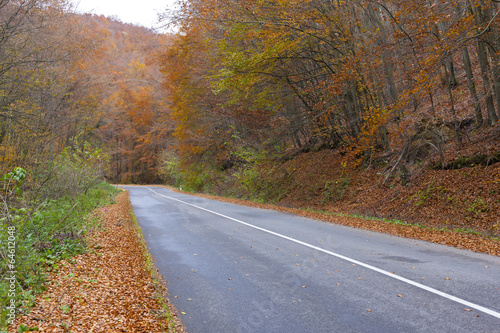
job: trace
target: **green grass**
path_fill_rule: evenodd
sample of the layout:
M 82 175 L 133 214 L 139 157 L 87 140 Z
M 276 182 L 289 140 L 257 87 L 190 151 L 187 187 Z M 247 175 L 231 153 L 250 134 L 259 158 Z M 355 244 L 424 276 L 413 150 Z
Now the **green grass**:
M 309 208 L 304 209 L 304 210 L 317 213 L 328 215 L 343 217 L 350 217 L 362 219 L 367 220 L 372 220 L 385 222 L 387 223 L 400 225 L 409 226 L 426 227 L 426 226 L 419 224 L 412 224 L 401 220 L 395 219 L 390 219 L 370 216 L 366 215 L 356 214 L 351 214 L 335 213 L 323 210 L 317 210 Z
M 413 224 L 408 222 L 396 219 L 390 219 L 370 216 L 357 214 L 349 214 L 335 213 L 322 210 L 317 210 L 309 208 L 302 210 L 328 215 L 343 217 L 348 217 L 357 218 L 365 220 L 372 220 L 384 222 L 390 224 L 394 224 L 398 225 L 415 227 L 419 228 L 423 228 L 438 231 L 443 231 L 464 234 L 470 234 L 484 237 L 485 235 L 478 231 L 474 230 L 470 228 L 457 228 L 453 229 L 447 228 L 439 228 L 431 227 L 421 224 L 417 223 Z M 490 236 L 486 236 L 490 239 L 500 241 L 500 237 Z
M 12 203 L 5 201 L 3 206 L 8 207 L 0 216 L 0 250 L 4 253 L 12 251 L 11 263 L 4 259 L 0 259 L 0 304 L 4 306 L 13 302 L 17 310 L 25 312 L 34 305 L 36 295 L 44 291 L 47 274 L 52 271 L 57 269 L 57 263 L 61 260 L 71 258 L 86 251 L 84 236 L 89 230 L 97 227 L 97 221 L 87 219 L 88 214 L 96 208 L 113 202 L 117 189 L 105 183 L 100 183 L 84 192 L 70 196 L 63 196 L 55 199 L 38 202 L 28 196 L 17 198 Z M 6 310 L 3 306 L 0 318 L 0 331 L 5 330 L 7 325 L 7 315 Z M 15 288 L 11 288 L 5 277 L 11 276 L 11 270 L 15 270 Z M 12 241 L 9 249 L 9 236 Z

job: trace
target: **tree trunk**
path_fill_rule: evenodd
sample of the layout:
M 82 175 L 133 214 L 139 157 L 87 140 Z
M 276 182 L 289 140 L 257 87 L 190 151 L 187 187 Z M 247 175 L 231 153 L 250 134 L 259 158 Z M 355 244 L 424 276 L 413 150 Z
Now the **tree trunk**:
M 498 35 L 492 24 L 488 29 L 485 34 L 486 46 L 489 52 L 490 56 L 492 60 L 492 76 L 494 92 L 495 92 L 497 113 L 497 121 L 500 116 L 500 68 L 499 64 L 500 58 L 498 54 Z M 483 4 L 483 10 L 478 10 L 482 24 L 484 25 L 489 24 L 492 18 L 492 14 L 489 6 Z
M 490 69 L 485 42 L 481 41 L 478 41 L 477 46 L 477 52 L 481 70 L 483 85 L 483 91 L 486 98 L 486 104 L 488 116 L 488 124 L 493 125 L 498 119 L 495 110 L 494 102 L 493 97 L 490 91 L 491 84 L 489 75 Z
M 483 89 L 485 97 L 488 116 L 488 121 L 490 125 L 493 125 L 498 119 L 495 109 L 493 97 L 490 91 L 491 86 L 490 73 L 491 73 L 490 68 L 486 46 L 486 42 L 482 40 L 477 40 L 477 51 L 483 82 Z M 474 12 L 476 19 L 479 24 L 484 24 L 485 18 L 481 8 L 476 7 Z
M 348 127 L 350 130 L 352 137 L 355 138 L 359 136 L 360 130 L 358 122 L 359 113 L 358 115 L 357 95 L 353 95 L 353 90 L 355 93 L 355 87 L 349 91 L 347 91 L 345 95 L 346 111 L 346 115 L 348 123 Z
M 479 99 L 477 93 L 474 80 L 471 63 L 469 53 L 467 47 L 463 47 L 462 51 L 464 66 L 467 77 L 468 86 L 469 90 L 474 102 L 475 107 L 474 108 L 474 114 L 476 122 L 476 129 L 482 126 L 484 121 L 483 118 Z
M 455 72 L 455 67 L 451 55 L 447 61 L 446 60 L 446 64 L 449 74 L 449 83 L 453 89 L 455 87 L 458 85 Z
M 461 148 L 462 144 L 462 135 L 460 129 L 458 120 L 456 114 L 453 92 L 451 79 L 446 64 L 444 64 L 445 76 L 445 77 L 447 84 L 448 92 L 450 100 L 452 117 L 452 121 L 454 129 L 456 134 L 458 144 Z

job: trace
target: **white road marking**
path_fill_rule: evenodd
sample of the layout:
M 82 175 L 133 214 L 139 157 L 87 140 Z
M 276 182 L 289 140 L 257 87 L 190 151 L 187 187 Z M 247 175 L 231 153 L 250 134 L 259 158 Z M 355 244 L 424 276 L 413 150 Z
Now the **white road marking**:
M 265 232 L 290 241 L 324 253 L 344 260 L 371 270 L 411 285 L 448 299 L 466 306 L 469 308 L 473 308 L 482 312 L 500 319 L 500 313 L 477 304 L 464 300 L 460 298 L 435 289 L 416 282 L 376 267 L 342 255 L 295 239 L 248 223 L 210 210 L 172 197 L 161 194 L 149 188 L 149 190 L 158 195 L 184 204 L 210 213 L 230 220 L 249 227 Z

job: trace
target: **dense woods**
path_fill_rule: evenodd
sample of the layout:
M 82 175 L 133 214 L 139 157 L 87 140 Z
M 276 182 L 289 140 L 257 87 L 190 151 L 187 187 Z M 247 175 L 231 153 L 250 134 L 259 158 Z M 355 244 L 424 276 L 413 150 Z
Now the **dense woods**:
M 499 6 L 496 1 L 482 0 L 450 1 L 363 0 L 351 1 L 276 1 L 187 0 L 182 2 L 181 10 L 170 15 L 170 21 L 178 30 L 163 53 L 161 63 L 165 89 L 169 93 L 176 145 L 162 155 L 159 172 L 163 179 L 184 189 L 337 212 L 392 218 L 444 228 L 474 229 L 487 234 L 499 234 L 500 176 L 497 163 L 500 159 L 500 71 Z
M 24 232 L 35 240 L 24 248 L 28 254 L 33 247 L 45 259 L 50 244 L 73 242 L 75 229 L 59 222 L 72 209 L 77 196 L 93 192 L 103 178 L 111 183 L 164 183 L 187 190 L 332 211 L 402 219 L 413 223 L 425 221 L 438 228 L 457 228 L 489 235 L 499 235 L 500 179 L 500 4 L 491 0 L 383 0 L 270 0 L 181 0 L 179 10 L 162 15 L 163 23 L 171 28 L 169 33 L 161 33 L 102 16 L 76 13 L 72 3 L 64 0 L 0 0 L 0 217 L 2 238 L 12 224 L 27 226 Z M 53 222 L 61 229 L 42 241 L 43 210 L 60 199 L 72 198 Z M 20 287 L 28 287 L 37 273 L 26 266 Z
M 165 94 L 159 85 L 160 77 L 158 66 L 154 65 L 157 51 L 165 44 L 165 37 L 154 33 L 149 29 L 119 22 L 102 16 L 73 14 L 71 5 L 60 1 L 1 1 L 2 26 L 0 44 L 2 74 L 0 88 L 0 173 L 4 174 L 18 165 L 31 170 L 41 170 L 78 136 L 82 145 L 86 140 L 104 150 L 106 163 L 102 165 L 109 180 L 115 182 L 153 182 L 156 176 L 156 156 L 166 144 L 169 126 L 165 122 L 166 109 Z
M 179 153 L 186 166 L 215 163 L 222 168 L 237 162 L 244 153 L 289 154 L 321 149 L 339 149 L 358 162 L 384 156 L 393 167 L 434 155 L 443 163 L 446 144 L 453 141 L 455 151 L 462 149 L 468 133 L 475 128 L 495 125 L 500 114 L 499 68 L 498 5 L 495 1 L 360 1 L 185 1 L 182 11 L 173 19 L 179 24 L 180 33 L 175 37 L 162 62 L 173 102 L 173 116 L 178 122 Z
M 17 166 L 37 169 L 54 158 L 77 136 L 102 148 L 106 162 L 102 167 L 111 182 L 151 183 L 164 181 L 201 191 L 215 181 L 220 171 L 231 169 L 234 175 L 265 160 L 279 162 L 307 152 L 325 149 L 340 152 L 350 169 L 375 162 L 387 163 L 387 171 L 402 173 L 409 178 L 414 162 L 431 161 L 433 166 L 445 165 L 449 158 L 470 146 L 471 136 L 489 136 L 500 116 L 500 83 L 498 45 L 498 4 L 493 1 L 360 1 L 182 1 L 180 10 L 164 16 L 164 22 L 175 27 L 176 33 L 162 34 L 104 17 L 74 14 L 71 5 L 63 1 L 2 1 L 2 55 L 0 147 L 0 169 L 2 174 Z M 477 148 L 472 153 L 490 156 L 496 152 L 488 148 Z
M 165 47 L 166 36 L 157 34 L 146 28 L 123 23 L 103 16 L 76 13 L 72 3 L 62 0 L 0 0 L 0 298 L 0 332 L 12 318 L 33 305 L 35 297 L 44 287 L 44 280 L 61 259 L 68 259 L 85 250 L 85 234 L 96 226 L 96 222 L 86 216 L 97 207 L 112 202 L 116 190 L 102 182 L 153 182 L 157 179 L 156 166 L 159 154 L 169 143 L 168 138 L 171 121 L 167 119 L 166 94 L 161 87 L 157 53 Z

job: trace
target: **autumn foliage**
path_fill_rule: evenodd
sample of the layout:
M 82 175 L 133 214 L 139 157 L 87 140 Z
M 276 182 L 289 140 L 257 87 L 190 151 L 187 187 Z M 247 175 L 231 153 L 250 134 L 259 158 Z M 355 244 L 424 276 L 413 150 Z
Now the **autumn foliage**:
M 500 199 L 500 4 L 493 0 L 271 0 L 179 0 L 180 10 L 162 15 L 171 32 L 162 33 L 102 16 L 76 13 L 73 5 L 65 0 L 0 0 L 0 183 L 3 187 L 1 221 L 32 221 L 48 226 L 39 210 L 65 196 L 70 198 L 86 192 L 103 178 L 112 183 L 166 183 L 189 190 L 303 207 L 326 209 L 336 214 L 353 213 L 389 219 L 398 223 L 425 223 L 428 228 L 499 237 Z M 24 188 L 7 183 L 22 170 Z M 69 234 L 64 228 L 51 236 L 55 245 Z M 36 254 L 51 247 L 38 238 Z M 449 244 L 463 246 L 470 236 L 457 238 Z M 17 190 L 31 190 L 32 199 L 21 198 Z M 57 213 L 72 211 L 71 199 L 64 209 Z M 27 272 L 40 266 L 25 264 Z
M 206 0 L 202 1 L 183 1 L 182 11 L 172 20 L 178 24 L 179 32 L 164 56 L 163 67 L 177 125 L 176 135 L 179 140 L 179 154 L 187 165 L 216 163 L 219 168 L 237 161 L 242 149 L 290 154 L 327 148 L 343 150 L 356 164 L 382 156 L 390 159 L 392 165 L 433 155 L 442 160 L 446 143 L 455 142 L 453 149 L 460 150 L 467 131 L 486 125 L 495 125 L 500 114 L 500 81 L 498 67 L 498 4 L 493 1 L 475 0 L 458 2 L 435 0 L 426 2 L 393 0 L 389 1 L 362 0 L 354 1 L 243 1 Z
M 115 182 L 152 182 L 157 180 L 156 163 L 159 152 L 167 146 L 170 122 L 165 101 L 165 94 L 159 83 L 160 74 L 156 60 L 158 49 L 165 45 L 166 37 L 145 28 L 127 24 L 101 16 L 77 14 L 71 3 L 61 0 L 32 0 L 0 1 L 0 233 L 2 257 L 0 261 L 1 291 L 0 331 L 17 315 L 33 306 L 36 295 L 43 290 L 47 274 L 59 261 L 81 253 L 85 247 L 84 236 L 92 226 L 86 215 L 98 206 L 112 200 L 116 189 L 104 183 L 104 179 Z M 15 282 L 9 284 L 5 277 L 13 277 Z M 7 310 L 7 305 L 15 305 L 16 310 Z M 19 327 L 19 331 L 32 330 L 27 327 Z
M 90 14 L 80 15 L 74 14 L 72 6 L 64 1 L 0 1 L 0 23 L 2 27 L 0 39 L 1 69 L 0 94 L 0 174 L 7 172 L 17 165 L 32 170 L 43 170 L 63 149 L 71 144 L 71 139 L 79 135 L 81 142 L 89 141 L 103 149 L 109 160 L 106 176 L 112 182 L 152 182 L 156 180 L 156 161 L 158 153 L 166 146 L 169 127 L 165 101 L 165 93 L 159 84 L 160 76 L 156 59 L 158 50 L 165 45 L 167 38 L 145 28 Z

